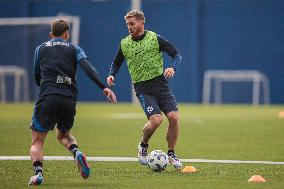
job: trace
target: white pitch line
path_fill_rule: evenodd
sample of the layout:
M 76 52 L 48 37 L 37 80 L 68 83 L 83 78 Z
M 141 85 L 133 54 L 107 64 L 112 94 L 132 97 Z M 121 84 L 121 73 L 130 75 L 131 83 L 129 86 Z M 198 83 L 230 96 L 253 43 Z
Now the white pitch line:
M 284 165 L 284 162 L 261 161 L 257 161 L 237 160 L 219 160 L 199 159 L 181 159 L 182 162 L 201 163 L 216 163 L 235 164 L 265 164 L 280 165 Z M 87 157 L 87 160 L 90 161 L 104 161 L 111 162 L 115 161 L 124 162 L 134 162 L 138 161 L 138 159 L 133 157 Z M 0 161 L 11 160 L 30 160 L 30 156 L 0 156 Z M 73 157 L 69 156 L 44 156 L 44 160 L 60 160 L 58 161 L 66 160 L 71 161 L 69 160 L 74 160 Z

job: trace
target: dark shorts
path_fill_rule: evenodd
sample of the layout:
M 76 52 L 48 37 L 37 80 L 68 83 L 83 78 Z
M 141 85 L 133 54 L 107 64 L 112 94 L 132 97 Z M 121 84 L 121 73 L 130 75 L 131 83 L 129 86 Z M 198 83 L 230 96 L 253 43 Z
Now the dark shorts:
M 145 93 L 137 94 L 137 98 L 138 98 L 141 105 L 148 119 L 149 119 L 149 117 L 155 114 L 161 114 L 161 110 L 164 114 L 166 114 L 172 111 L 178 111 L 178 108 L 175 97 L 170 89 L 166 89 L 168 90 L 163 90 L 150 93 Z
M 67 97 L 59 95 L 48 95 L 46 96 L 40 97 L 35 104 L 34 111 L 32 118 L 31 129 L 40 132 L 44 132 L 55 129 L 54 128 L 57 124 L 57 128 L 63 133 L 70 130 L 72 128 L 74 120 L 74 117 L 76 113 L 76 103 L 71 97 Z

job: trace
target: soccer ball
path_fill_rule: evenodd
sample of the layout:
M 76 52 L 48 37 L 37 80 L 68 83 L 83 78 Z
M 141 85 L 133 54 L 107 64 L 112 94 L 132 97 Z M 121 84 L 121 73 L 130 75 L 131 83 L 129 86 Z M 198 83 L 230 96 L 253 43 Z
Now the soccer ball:
M 164 152 L 161 150 L 154 150 L 148 155 L 147 159 L 148 163 L 148 167 L 153 171 L 158 172 L 164 171 L 166 168 L 169 162 L 168 155 Z

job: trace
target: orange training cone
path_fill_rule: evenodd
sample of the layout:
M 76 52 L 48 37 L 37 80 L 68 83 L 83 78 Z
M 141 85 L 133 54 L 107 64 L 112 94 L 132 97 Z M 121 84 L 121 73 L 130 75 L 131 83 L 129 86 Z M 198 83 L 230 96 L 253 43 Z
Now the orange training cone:
M 197 169 L 195 167 L 191 166 L 185 166 L 181 171 L 181 173 L 193 173 L 197 171 Z
M 266 181 L 262 176 L 258 175 L 255 175 L 251 177 L 248 181 L 249 182 L 266 182 Z
M 278 117 L 284 119 L 284 111 L 280 111 L 282 112 L 279 112 Z

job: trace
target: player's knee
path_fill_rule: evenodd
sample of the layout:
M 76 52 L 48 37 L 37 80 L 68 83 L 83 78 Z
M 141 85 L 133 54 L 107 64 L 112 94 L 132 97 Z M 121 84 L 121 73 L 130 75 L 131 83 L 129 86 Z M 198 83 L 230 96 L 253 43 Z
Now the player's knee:
M 31 145 L 30 150 L 30 154 L 34 154 L 39 152 L 42 148 L 43 144 L 42 142 L 36 141 L 38 142 L 33 142 Z
M 31 144 L 31 148 L 34 147 L 34 148 L 42 146 L 44 142 L 45 138 L 46 137 L 33 137 L 32 140 Z
M 171 112 L 167 114 L 167 117 L 170 123 L 172 123 L 177 124 L 179 119 L 178 113 L 176 112 Z
M 66 138 L 66 134 L 61 133 L 57 133 L 57 140 L 60 141 L 65 138 Z
M 30 154 L 33 154 L 39 150 L 36 149 L 38 149 L 35 145 L 31 145 L 30 150 Z
M 153 126 L 157 128 L 157 127 L 161 126 L 160 125 L 163 121 L 163 117 L 160 115 L 155 115 L 150 117 L 150 121 Z

